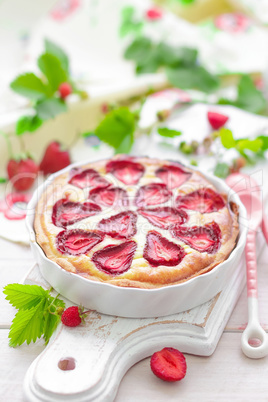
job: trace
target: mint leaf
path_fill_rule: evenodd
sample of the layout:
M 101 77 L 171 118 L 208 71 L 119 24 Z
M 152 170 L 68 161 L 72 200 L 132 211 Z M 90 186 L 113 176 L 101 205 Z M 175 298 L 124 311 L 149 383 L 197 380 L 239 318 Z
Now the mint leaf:
M 195 66 L 188 68 L 167 68 L 166 71 L 167 77 L 171 84 L 176 87 L 183 89 L 198 89 L 205 92 L 209 92 L 213 91 L 217 89 L 219 85 L 219 79 L 215 76 L 211 74 L 201 66 Z
M 243 75 L 238 85 L 238 95 L 237 99 L 234 103 L 234 105 L 241 108 L 254 113 L 259 113 L 265 109 L 266 102 L 264 97 L 262 93 L 256 88 L 252 79 L 249 75 Z
M 214 169 L 214 175 L 221 178 L 226 178 L 229 174 L 230 171 L 229 168 L 228 164 L 224 163 L 217 163 L 217 164 Z
M 41 80 L 41 79 L 37 77 L 34 73 L 25 73 L 25 74 L 18 76 L 15 80 L 11 82 L 10 86 L 13 91 L 32 100 L 39 100 L 46 97 L 48 94 L 48 89 Z
M 1 177 L 0 178 L 0 184 L 6 183 L 8 180 L 7 178 Z
M 61 63 L 57 57 L 52 54 L 48 53 L 45 53 L 39 57 L 38 61 L 38 65 L 43 74 L 45 75 L 48 81 L 49 86 L 51 90 L 51 94 L 58 90 L 60 84 L 67 81 L 68 79 L 67 75 L 64 69 L 62 68 Z
M 236 146 L 236 142 L 233 137 L 232 131 L 228 129 L 224 128 L 221 128 L 220 131 L 220 137 L 222 145 L 227 149 L 230 149 L 235 147 Z
M 16 123 L 16 134 L 19 136 L 25 133 L 26 132 L 32 132 L 38 129 L 42 124 L 42 120 L 36 115 L 32 116 L 22 116 Z
M 196 63 L 198 52 L 196 49 L 184 47 L 178 47 L 176 48 L 168 45 L 162 42 L 158 44 L 157 49 L 160 61 L 161 60 L 161 65 L 174 66 L 182 65 L 185 66 L 194 66 Z
M 245 150 L 249 150 L 255 153 L 256 153 L 262 149 L 263 142 L 261 141 L 263 140 L 256 138 L 258 139 L 252 140 L 247 139 L 239 140 L 236 143 L 236 147 L 239 152 L 243 152 Z
M 133 113 L 126 107 L 120 107 L 115 109 L 108 113 L 96 129 L 95 134 L 103 141 L 110 145 L 116 149 L 120 147 L 125 137 L 130 136 L 132 142 L 135 128 L 135 117 Z
M 9 334 L 10 342 L 9 340 L 9 345 L 13 347 L 23 344 L 26 341 L 28 345 L 31 341 L 35 342 L 37 338 L 42 337 L 44 324 L 43 313 L 47 300 L 43 299 L 36 306 L 31 308 L 27 310 L 19 310 L 13 319 Z
M 140 63 L 139 61 L 136 67 L 136 73 L 138 74 L 153 73 L 157 71 L 161 64 L 158 53 L 157 53 L 156 49 L 151 49 L 153 50 L 149 51 L 145 58 Z
M 160 135 L 164 137 L 168 137 L 173 138 L 181 135 L 182 133 L 179 131 L 174 129 L 170 129 L 166 127 L 159 127 L 161 128 L 157 128 L 159 129 L 157 130 Z
M 126 59 L 133 60 L 139 64 L 139 63 L 144 64 L 144 60 L 146 60 L 153 47 L 152 41 L 149 39 L 145 37 L 138 37 L 127 47 L 125 51 L 124 56 Z
M 60 62 L 62 68 L 68 75 L 69 69 L 69 59 L 67 55 L 63 50 L 63 49 L 51 41 L 47 39 L 45 39 L 45 47 L 46 53 L 48 53 L 54 55 Z
M 122 15 L 122 22 L 121 24 L 119 33 L 120 37 L 124 37 L 128 34 L 132 33 L 137 34 L 141 32 L 144 24 L 140 21 L 136 21 L 134 17 L 135 11 L 134 7 L 128 6 L 127 6 L 122 9 L 121 17 Z
M 45 341 L 46 345 L 47 344 L 54 331 L 55 331 L 58 325 L 62 318 L 58 315 L 53 314 L 56 312 L 56 308 L 60 307 L 65 308 L 65 303 L 61 300 L 56 298 L 53 302 L 53 306 L 50 306 L 50 313 L 48 309 L 44 314 L 44 324 L 43 333 Z
M 260 135 L 262 136 L 259 136 L 255 139 L 258 139 L 262 141 L 262 151 L 266 151 L 268 148 L 268 136 Z
M 49 291 L 44 290 L 41 286 L 35 285 L 20 284 L 14 283 L 15 284 L 10 284 L 5 287 L 3 292 L 6 296 L 6 300 L 16 308 L 19 309 L 26 310 L 36 306 L 42 301 L 49 297 Z
M 51 99 L 46 99 L 37 103 L 35 107 L 39 119 L 46 120 L 56 117 L 59 114 L 63 113 L 67 111 L 67 107 L 65 103 L 59 99 L 55 98 L 49 98 Z

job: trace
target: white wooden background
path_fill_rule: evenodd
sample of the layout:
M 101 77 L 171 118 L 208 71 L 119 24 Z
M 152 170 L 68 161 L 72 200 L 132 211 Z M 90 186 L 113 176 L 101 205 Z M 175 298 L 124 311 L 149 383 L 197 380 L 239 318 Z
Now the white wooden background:
M 268 357 L 258 360 L 250 360 L 243 355 L 240 346 L 241 334 L 247 321 L 246 289 L 244 289 L 227 325 L 215 352 L 211 357 L 201 357 L 186 355 L 188 370 L 185 379 L 178 383 L 170 384 L 157 379 L 150 370 L 150 359 L 144 359 L 129 370 L 122 381 L 115 402 L 136 401 L 175 401 L 179 400 L 196 401 L 213 401 L 217 400 L 228 401 L 268 401 Z M 0 371 L 0 401 L 10 401 L 15 402 L 23 400 L 22 385 L 25 373 L 33 360 L 43 351 L 44 345 L 42 340 L 28 346 L 24 345 L 15 349 L 8 346 L 8 333 L 15 310 L 5 300 L 2 291 L 0 297 L 0 339 L 1 345 L 0 354 L 1 358 Z M 22 278 L 33 263 L 33 259 L 29 248 L 0 239 L 0 284 L 1 288 L 9 283 L 17 282 Z M 266 331 L 268 330 L 268 246 L 259 257 L 258 268 L 260 320 Z

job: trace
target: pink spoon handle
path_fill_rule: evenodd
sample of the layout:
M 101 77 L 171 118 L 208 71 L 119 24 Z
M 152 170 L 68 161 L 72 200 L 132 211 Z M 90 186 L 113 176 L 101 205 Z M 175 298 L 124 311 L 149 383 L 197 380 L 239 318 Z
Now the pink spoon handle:
M 247 237 L 246 248 L 246 253 L 247 275 L 247 293 L 248 297 L 252 297 L 257 298 L 257 271 L 256 252 L 255 231 L 251 229 L 249 229 Z
M 267 216 L 263 215 L 262 226 L 262 231 L 264 236 L 267 243 L 268 245 L 268 220 Z

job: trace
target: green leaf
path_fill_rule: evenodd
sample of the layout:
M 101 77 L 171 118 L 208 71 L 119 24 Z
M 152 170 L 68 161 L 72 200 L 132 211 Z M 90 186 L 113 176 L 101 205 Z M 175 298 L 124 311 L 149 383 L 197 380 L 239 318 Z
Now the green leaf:
M 39 57 L 38 61 L 38 65 L 43 74 L 45 75 L 48 81 L 52 94 L 56 91 L 58 90 L 60 84 L 67 81 L 68 77 L 65 70 L 62 68 L 60 60 L 55 56 L 52 54 L 48 53 L 44 53 Z
M 181 65 L 191 67 L 195 65 L 196 63 L 198 52 L 196 49 L 184 47 L 172 47 L 162 42 L 157 45 L 157 50 L 159 59 L 162 65 L 171 66 L 176 66 Z
M 41 80 L 41 79 L 37 77 L 34 73 L 25 73 L 25 74 L 18 76 L 15 80 L 11 82 L 10 86 L 12 90 L 19 94 L 32 100 L 39 100 L 45 98 L 48 94 L 48 89 Z
M 0 184 L 6 183 L 8 180 L 7 178 L 1 177 L 0 178 Z
M 148 56 L 151 51 L 153 47 L 152 41 L 148 38 L 144 37 L 138 37 L 129 45 L 125 51 L 124 56 L 126 59 L 133 60 L 138 63 L 140 63 L 144 64 L 144 60 L 149 58 L 148 57 Z
M 235 147 L 236 146 L 236 142 L 233 137 L 232 131 L 228 129 L 224 128 L 221 128 L 220 131 L 220 137 L 222 144 L 226 149 L 230 149 Z
M 56 98 L 49 98 L 51 99 L 46 99 L 37 103 L 35 107 L 39 119 L 43 120 L 47 120 L 55 117 L 59 114 L 63 113 L 67 111 L 67 107 L 65 103 L 61 100 Z
M 152 49 L 147 55 L 142 62 L 139 62 L 136 67 L 136 73 L 138 74 L 153 73 L 157 71 L 161 64 L 161 62 L 155 49 Z
M 260 135 L 262 136 L 259 136 L 256 138 L 262 141 L 262 151 L 266 151 L 268 148 L 268 136 Z
M 113 110 L 107 114 L 97 128 L 96 127 L 95 133 L 100 139 L 110 145 L 116 149 L 120 147 L 125 137 L 130 136 L 133 142 L 133 135 L 135 128 L 136 121 L 135 116 L 127 107 L 120 107 Z
M 130 151 L 132 147 L 133 143 L 133 135 L 129 134 L 127 135 L 126 135 L 121 143 L 117 149 L 116 147 L 115 153 L 118 154 L 128 154 Z
M 26 132 L 33 132 L 39 128 L 42 124 L 42 120 L 36 115 L 32 116 L 22 116 L 16 123 L 16 134 L 19 136 L 25 133 Z
M 221 162 L 223 163 L 217 163 L 216 167 L 215 165 L 214 173 L 217 177 L 224 178 L 226 178 L 229 174 L 229 168 L 228 164 Z
M 215 76 L 211 74 L 201 66 L 196 66 L 189 68 L 167 68 L 166 71 L 167 77 L 171 84 L 176 87 L 183 89 L 198 89 L 205 92 L 209 92 L 213 91 L 217 89 L 219 85 L 219 79 Z
M 181 131 L 176 130 L 174 129 L 170 129 L 166 127 L 159 127 L 161 128 L 157 128 L 159 129 L 157 130 L 160 135 L 164 137 L 168 137 L 173 138 L 181 135 L 182 134 Z
M 257 138 L 258 139 L 252 140 L 247 139 L 239 140 L 236 143 L 236 147 L 239 152 L 246 150 L 249 150 L 255 153 L 261 150 L 262 148 L 263 143 L 262 140 Z
M 61 48 L 57 45 L 51 41 L 47 39 L 45 39 L 45 47 L 46 53 L 48 53 L 54 55 L 60 62 L 62 68 L 68 75 L 69 69 L 69 59 L 67 55 L 62 48 Z
M 19 309 L 26 310 L 36 306 L 42 301 L 49 297 L 49 291 L 44 290 L 41 286 L 36 285 L 32 285 L 22 284 L 13 283 L 6 286 L 3 292 L 6 296 L 6 300 L 16 308 Z
M 258 113 L 264 110 L 266 105 L 265 99 L 262 93 L 256 88 L 252 79 L 249 75 L 243 75 L 238 85 L 238 96 L 234 104 L 234 105 L 238 107 L 254 113 Z
M 53 304 L 54 305 L 50 307 L 51 314 L 47 308 L 47 310 L 44 314 L 44 325 L 43 332 L 46 345 L 47 344 L 54 331 L 55 331 L 58 325 L 61 320 L 60 316 L 53 314 L 56 312 L 56 308 L 60 307 L 65 308 L 65 304 L 62 300 L 58 299 L 54 299 Z
M 29 309 L 25 310 L 19 310 L 16 315 L 12 322 L 10 330 L 9 335 L 10 340 L 9 345 L 13 347 L 23 344 L 26 341 L 28 345 L 31 341 L 35 342 L 37 338 L 41 337 L 43 333 L 44 321 L 43 314 L 45 307 L 47 303 L 47 299 L 42 299 L 40 303 L 33 307 Z
M 122 18 L 122 22 L 121 24 L 119 33 L 120 37 L 124 37 L 129 34 L 132 33 L 137 34 L 141 32 L 144 25 L 144 23 L 140 21 L 136 21 L 134 17 L 135 11 L 134 7 L 128 6 L 123 8 L 121 14 Z

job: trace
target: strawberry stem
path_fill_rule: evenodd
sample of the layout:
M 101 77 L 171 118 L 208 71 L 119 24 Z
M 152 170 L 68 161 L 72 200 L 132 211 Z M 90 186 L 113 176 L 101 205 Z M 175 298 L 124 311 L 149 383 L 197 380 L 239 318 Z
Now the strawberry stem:
M 6 142 L 8 154 L 9 155 L 9 159 L 14 159 L 14 156 L 10 140 L 9 135 L 1 131 L 0 134 L 2 135 Z

